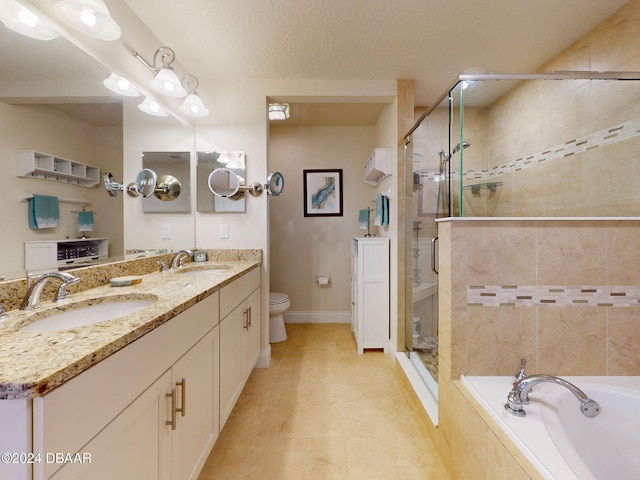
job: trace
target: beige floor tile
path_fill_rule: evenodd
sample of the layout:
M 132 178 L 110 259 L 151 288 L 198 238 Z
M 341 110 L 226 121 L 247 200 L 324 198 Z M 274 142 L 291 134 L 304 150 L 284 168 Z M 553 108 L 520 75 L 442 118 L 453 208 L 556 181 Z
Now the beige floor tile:
M 272 345 L 272 361 L 270 367 L 253 371 L 198 480 L 264 480 L 311 479 L 368 480 L 401 478 L 427 480 L 451 480 L 429 436 L 421 415 L 408 401 L 407 387 L 389 356 L 379 352 L 367 352 L 358 356 L 349 324 L 287 324 L 288 340 Z

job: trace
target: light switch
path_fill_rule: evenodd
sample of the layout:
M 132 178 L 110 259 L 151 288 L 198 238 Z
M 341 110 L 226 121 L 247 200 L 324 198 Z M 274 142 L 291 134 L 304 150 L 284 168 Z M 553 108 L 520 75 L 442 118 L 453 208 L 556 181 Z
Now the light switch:
M 228 239 L 229 237 L 229 225 L 227 224 L 220 224 L 220 238 L 223 239 Z
M 171 229 L 169 224 L 162 224 L 161 227 L 161 238 L 164 239 L 170 239 L 171 237 Z

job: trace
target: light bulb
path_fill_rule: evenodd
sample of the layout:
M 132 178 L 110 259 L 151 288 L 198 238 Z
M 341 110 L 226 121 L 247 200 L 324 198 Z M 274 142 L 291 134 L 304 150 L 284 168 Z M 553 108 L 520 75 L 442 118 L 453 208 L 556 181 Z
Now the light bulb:
M 97 23 L 97 19 L 95 10 L 87 7 L 81 9 L 80 15 L 80 19 L 87 27 L 94 28 Z

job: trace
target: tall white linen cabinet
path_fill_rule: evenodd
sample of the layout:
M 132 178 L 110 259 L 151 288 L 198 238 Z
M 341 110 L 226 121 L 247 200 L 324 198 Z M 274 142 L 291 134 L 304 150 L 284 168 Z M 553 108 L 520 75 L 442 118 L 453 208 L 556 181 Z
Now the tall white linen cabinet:
M 389 298 L 390 280 L 390 258 L 389 239 L 377 237 L 353 237 L 351 243 L 351 267 L 352 309 L 351 326 L 357 345 L 358 353 L 362 354 L 365 349 L 383 349 L 387 354 L 389 344 L 390 312 Z

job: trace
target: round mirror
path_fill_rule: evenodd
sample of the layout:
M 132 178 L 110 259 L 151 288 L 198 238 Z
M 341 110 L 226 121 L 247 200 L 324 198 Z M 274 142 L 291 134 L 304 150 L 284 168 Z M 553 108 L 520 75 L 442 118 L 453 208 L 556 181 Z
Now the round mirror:
M 181 185 L 177 178 L 170 175 L 162 175 L 158 177 L 156 188 L 154 193 L 157 198 L 163 201 L 171 201 L 176 199 L 180 195 L 181 189 Z
M 278 196 L 283 192 L 284 188 L 284 176 L 279 172 L 272 172 L 267 178 L 267 183 L 265 187 L 269 195 Z
M 156 186 L 157 179 L 157 175 L 153 170 L 147 169 L 143 169 L 138 174 L 135 181 L 136 189 L 141 196 L 146 198 L 154 194 Z
M 208 178 L 208 185 L 210 190 L 216 195 L 221 197 L 230 198 L 237 194 L 240 187 L 240 181 L 237 175 L 227 168 L 218 168 L 211 172 Z

